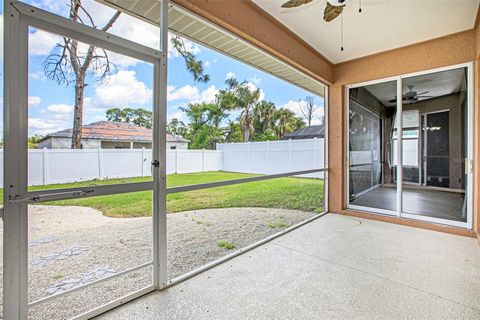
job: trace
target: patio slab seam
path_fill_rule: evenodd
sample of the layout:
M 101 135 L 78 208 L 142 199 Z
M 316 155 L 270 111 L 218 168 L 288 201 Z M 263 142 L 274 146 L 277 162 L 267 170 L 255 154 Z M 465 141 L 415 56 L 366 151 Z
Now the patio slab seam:
M 268 244 L 274 245 L 289 250 L 320 260 L 343 267 L 350 270 L 381 279 L 392 283 L 412 289 L 416 291 L 430 295 L 450 302 L 480 312 L 480 310 L 474 306 L 469 305 L 437 294 L 420 289 L 405 283 L 396 281 L 388 278 L 383 277 L 379 275 L 365 271 L 361 269 L 355 268 L 348 265 L 337 262 L 312 254 L 305 252 L 301 250 L 295 249 L 279 243 L 273 241 Z

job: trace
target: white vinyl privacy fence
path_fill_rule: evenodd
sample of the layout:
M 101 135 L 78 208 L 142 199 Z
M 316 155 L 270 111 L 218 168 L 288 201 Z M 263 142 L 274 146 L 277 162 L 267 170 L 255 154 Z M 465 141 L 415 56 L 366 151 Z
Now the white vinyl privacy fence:
M 83 149 L 79 150 L 65 149 L 45 149 L 39 150 L 33 149 L 28 151 L 28 185 L 42 185 L 83 181 L 97 179 L 118 178 L 150 176 L 151 172 L 152 153 L 150 149 Z M 222 170 L 223 164 L 222 152 L 213 150 L 177 150 L 167 150 L 167 174 L 178 173 L 187 173 Z M 0 150 L 0 161 L 3 169 L 3 150 Z M 3 188 L 3 170 L 1 170 L 0 184 Z
M 217 144 L 217 150 L 167 150 L 167 174 L 178 173 L 188 173 L 212 171 L 223 171 L 262 174 L 272 174 L 322 168 L 324 167 L 324 139 L 307 139 L 299 140 Z M 152 154 L 150 149 L 83 149 L 79 150 L 65 149 L 30 149 L 28 156 L 28 185 L 42 185 L 83 181 L 99 179 L 151 176 L 151 168 Z M 308 177 L 323 178 L 323 172 L 303 176 Z M 0 164 L 3 169 L 3 150 L 0 150 Z M 0 186 L 3 187 L 3 170 L 0 170 Z
M 257 142 L 217 144 L 217 150 L 223 151 L 223 170 L 234 172 L 264 174 L 273 174 L 315 169 L 324 168 L 324 139 L 314 138 L 315 139 L 291 140 Z M 306 177 L 324 178 L 324 172 L 302 175 Z

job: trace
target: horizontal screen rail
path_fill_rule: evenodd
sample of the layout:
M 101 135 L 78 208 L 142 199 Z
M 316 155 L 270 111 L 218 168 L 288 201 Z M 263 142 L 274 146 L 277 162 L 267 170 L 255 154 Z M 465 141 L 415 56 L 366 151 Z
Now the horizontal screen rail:
M 57 293 L 51 295 L 34 301 L 28 304 L 29 308 L 39 304 L 47 302 L 60 296 L 66 295 L 89 287 L 124 275 L 138 270 L 153 265 L 153 262 L 149 262 L 142 264 L 125 270 L 97 280 L 90 282 L 84 284 L 64 291 Z
M 218 181 L 206 183 L 167 188 L 167 194 L 171 194 L 175 193 L 191 191 L 210 188 L 232 185 L 245 183 L 259 181 L 274 179 L 279 178 L 299 175 L 315 173 L 319 172 L 323 172 L 327 170 L 325 167 L 321 169 L 315 169 L 299 171 L 283 173 L 266 175 L 261 175 L 253 177 L 228 180 Z
M 56 189 L 35 191 L 27 192 L 27 194 L 23 196 L 19 196 L 9 200 L 10 203 L 21 203 L 25 202 L 30 203 L 36 203 L 40 202 L 62 200 L 80 198 L 126 193 L 153 190 L 153 181 L 148 181 L 144 182 L 140 182 L 119 184 L 103 185 L 92 186 L 73 188 Z
M 8 200 L 11 203 L 31 203 L 31 204 L 43 202 L 81 198 L 110 195 L 153 190 L 153 181 L 141 182 L 118 184 L 90 186 L 84 187 L 34 191 L 29 192 L 22 196 L 18 196 Z M 328 171 L 325 167 L 320 169 L 315 169 L 282 173 L 277 174 L 263 175 L 252 177 L 219 181 L 190 185 L 167 188 L 166 193 L 169 194 L 231 185 L 280 178 Z

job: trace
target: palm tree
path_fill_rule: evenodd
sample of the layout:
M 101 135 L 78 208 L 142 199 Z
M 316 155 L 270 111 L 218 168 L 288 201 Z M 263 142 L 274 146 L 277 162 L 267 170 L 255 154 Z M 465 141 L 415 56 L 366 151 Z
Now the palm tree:
M 257 105 L 260 98 L 260 89 L 255 89 L 253 90 L 246 81 L 240 83 L 234 78 L 228 78 L 225 82 L 228 87 L 226 90 L 221 90 L 217 96 L 217 103 L 223 108 L 227 110 L 241 110 L 239 119 L 243 142 L 248 142 L 250 139 L 250 135 L 254 130 L 254 107 Z
M 287 109 L 281 108 L 276 111 L 274 116 L 275 120 L 275 130 L 278 139 L 280 139 L 287 134 L 305 126 L 305 122 L 300 118 L 296 116 L 293 112 Z
M 274 102 L 265 101 L 261 101 L 255 106 L 254 111 L 254 128 L 256 132 L 263 133 L 268 129 L 273 127 L 274 116 L 276 109 Z

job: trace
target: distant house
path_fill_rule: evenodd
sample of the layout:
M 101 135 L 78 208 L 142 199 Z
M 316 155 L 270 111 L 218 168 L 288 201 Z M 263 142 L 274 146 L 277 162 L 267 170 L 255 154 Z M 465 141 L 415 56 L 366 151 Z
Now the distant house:
M 282 137 L 282 140 L 292 140 L 305 139 L 320 138 L 324 138 L 324 125 L 312 125 L 307 127 L 299 129 Z
M 101 148 L 104 149 L 140 149 L 142 148 L 151 149 L 153 130 L 148 128 L 143 127 L 128 123 L 105 121 L 101 121 L 82 126 L 82 136 L 81 143 L 83 149 Z M 52 133 L 47 135 L 39 141 L 38 148 L 59 149 L 67 149 L 71 148 L 72 129 L 68 129 Z M 167 134 L 167 149 L 188 149 L 188 140 L 173 135 Z

